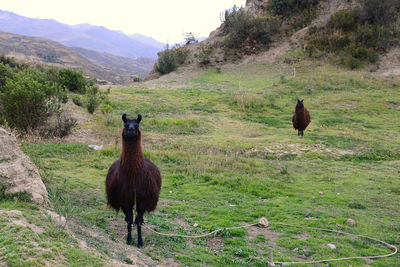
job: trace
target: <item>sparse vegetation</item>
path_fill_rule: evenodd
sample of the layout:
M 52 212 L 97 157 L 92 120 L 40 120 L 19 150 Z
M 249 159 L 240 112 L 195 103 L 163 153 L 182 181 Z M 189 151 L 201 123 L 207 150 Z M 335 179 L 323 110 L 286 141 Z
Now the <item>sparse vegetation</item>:
M 225 11 L 224 16 L 224 31 L 226 35 L 224 42 L 225 46 L 232 49 L 243 49 L 249 53 L 254 53 L 253 49 L 258 46 L 267 46 L 270 42 L 272 35 L 276 33 L 279 27 L 279 19 L 270 15 L 259 16 L 255 17 L 252 13 L 246 11 L 242 8 L 238 8 L 234 6 L 234 7 Z M 246 46 L 250 46 L 250 50 L 246 50 Z
M 291 25 L 291 31 L 307 26 L 315 17 L 317 12 L 317 7 L 320 0 L 272 0 L 267 2 L 267 7 L 274 15 L 282 16 L 284 23 Z
M 374 64 L 378 58 L 378 53 L 385 51 L 395 43 L 399 43 L 400 32 L 396 31 L 396 21 L 400 19 L 399 13 L 400 3 L 394 0 L 362 0 L 360 8 L 350 9 L 343 9 L 332 15 L 326 26 L 319 28 L 311 28 L 308 39 L 308 47 L 310 55 L 315 54 L 315 50 L 335 53 L 342 58 L 341 62 L 346 65 L 351 69 L 355 69 L 361 67 L 363 60 Z

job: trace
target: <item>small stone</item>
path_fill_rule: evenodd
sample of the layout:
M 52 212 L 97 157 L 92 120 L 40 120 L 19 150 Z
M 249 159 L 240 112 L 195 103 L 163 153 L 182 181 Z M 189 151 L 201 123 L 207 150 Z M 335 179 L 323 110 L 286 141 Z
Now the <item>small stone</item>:
M 336 226 L 340 228 L 344 228 L 342 227 L 344 226 L 338 223 L 336 223 Z
M 336 247 L 334 244 L 328 243 L 330 244 L 327 244 L 328 247 L 333 250 L 337 248 Z
M 258 226 L 264 228 L 268 227 L 269 223 L 269 222 L 265 217 L 261 217 L 258 222 Z
M 300 250 L 297 248 L 295 248 L 291 251 L 294 252 L 298 252 Z
M 170 191 L 168 192 L 172 194 L 172 191 Z
M 352 219 L 348 219 L 346 222 L 347 225 L 351 226 L 355 226 L 356 224 L 356 222 Z
M 320 191 L 319 194 L 322 195 L 323 193 L 324 192 Z
M 192 226 L 194 227 L 198 227 L 198 224 L 196 223 Z

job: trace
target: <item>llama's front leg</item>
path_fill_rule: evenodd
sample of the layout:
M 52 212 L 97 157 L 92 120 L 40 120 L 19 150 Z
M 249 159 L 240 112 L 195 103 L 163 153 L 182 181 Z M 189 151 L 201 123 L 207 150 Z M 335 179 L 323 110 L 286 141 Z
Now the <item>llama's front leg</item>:
M 303 132 L 304 130 L 301 131 L 301 136 L 303 136 Z
M 138 241 L 137 244 L 138 248 L 142 248 L 143 246 L 142 234 L 141 229 L 141 225 L 143 222 L 143 211 L 139 211 L 138 209 L 138 214 L 135 219 L 135 223 L 137 226 Z
M 300 136 L 300 130 L 298 130 L 298 136 Z
M 132 244 L 132 233 L 133 215 L 133 208 L 131 207 L 124 207 L 123 210 L 125 214 L 125 219 L 127 223 L 127 233 L 128 231 L 127 238 L 127 244 L 130 245 Z

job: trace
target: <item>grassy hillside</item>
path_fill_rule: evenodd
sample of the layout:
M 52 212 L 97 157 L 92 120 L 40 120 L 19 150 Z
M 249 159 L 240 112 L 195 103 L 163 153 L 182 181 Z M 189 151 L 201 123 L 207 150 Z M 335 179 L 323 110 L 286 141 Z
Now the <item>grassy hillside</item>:
M 191 240 L 181 238 L 161 237 L 144 229 L 144 250 L 124 246 L 126 226 L 121 214 L 117 215 L 106 206 L 104 187 L 105 176 L 111 163 L 119 157 L 120 149 L 121 114 L 125 112 L 132 116 L 140 112 L 143 116 L 142 129 L 145 155 L 157 164 L 163 176 L 163 186 L 157 212 L 145 216 L 146 225 L 164 233 L 198 234 L 225 227 L 245 225 L 256 222 L 263 215 L 271 221 L 340 230 L 351 233 L 371 236 L 399 246 L 400 188 L 399 172 L 400 160 L 400 81 L 399 77 L 380 78 L 368 73 L 344 70 L 317 62 L 305 60 L 295 63 L 297 77 L 293 77 L 293 65 L 287 65 L 281 63 L 244 65 L 191 72 L 178 73 L 129 88 L 113 88 L 110 93 L 111 117 L 98 113 L 81 128 L 93 130 L 105 138 L 98 143 L 113 144 L 100 151 L 93 151 L 84 144 L 23 143 L 22 148 L 37 165 L 50 193 L 54 209 L 68 218 L 69 230 L 54 231 L 54 227 L 38 209 L 29 204 L 2 199 L 0 205 L 4 210 L 19 209 L 31 224 L 41 225 L 46 232 L 36 235 L 2 218 L 0 232 L 1 261 L 10 265 L 43 264 L 98 265 L 119 262 L 130 264 L 142 259 L 147 264 L 198 266 L 266 266 L 268 247 L 273 248 L 276 261 L 298 261 L 389 253 L 388 249 L 372 242 L 316 231 L 274 226 L 266 230 L 254 227 L 237 230 L 225 230 L 216 236 Z M 291 118 L 297 98 L 302 98 L 311 115 L 311 123 L 303 138 L 298 137 L 291 124 Z M 329 266 L 360 265 L 379 266 L 400 266 L 398 256 L 374 260 L 354 260 L 329 264 Z M 348 226 L 345 221 L 350 218 L 356 220 L 357 226 Z M 92 252 L 87 255 L 82 252 L 82 243 Z M 286 57 L 299 55 L 299 51 L 291 51 Z M 328 242 L 336 245 L 337 249 L 333 250 L 327 247 Z
M 122 84 L 128 81 L 132 81 L 132 76 L 136 75 L 143 78 L 152 68 L 151 58 L 148 63 L 142 59 L 128 59 L 83 49 L 78 50 L 70 48 L 53 41 L 41 38 L 23 36 L 0 31 L 0 54 L 14 57 L 22 61 L 36 63 L 52 65 L 57 67 L 78 69 L 82 70 L 85 75 L 102 80 L 106 80 L 113 83 Z M 107 62 L 103 59 L 106 58 Z

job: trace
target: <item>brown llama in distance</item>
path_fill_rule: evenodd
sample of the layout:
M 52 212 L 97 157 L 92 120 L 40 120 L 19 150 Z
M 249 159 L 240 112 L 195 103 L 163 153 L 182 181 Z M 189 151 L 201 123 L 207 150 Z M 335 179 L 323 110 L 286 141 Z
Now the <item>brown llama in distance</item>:
M 309 112 L 308 111 L 304 106 L 303 104 L 303 100 L 300 101 L 298 98 L 297 103 L 295 108 L 295 112 L 292 119 L 292 122 L 294 129 L 298 130 L 298 137 L 299 135 L 303 136 L 303 132 L 307 127 L 311 121 Z
M 108 204 L 118 212 L 121 208 L 124 213 L 128 227 L 127 244 L 132 244 L 132 238 L 131 233 L 133 221 L 133 209 L 135 204 L 137 213 L 134 223 L 137 225 L 137 232 L 138 236 L 137 247 L 143 247 L 143 243 L 141 231 L 141 225 L 143 222 L 143 215 L 145 211 L 150 212 L 156 209 L 159 197 L 159 193 L 161 188 L 161 174 L 155 164 L 143 156 L 141 140 L 141 132 L 139 128 L 139 124 L 142 118 L 140 113 L 136 119 L 131 120 L 126 118 L 126 114 L 123 114 L 122 119 L 124 123 L 124 127 L 122 131 L 122 150 L 120 158 L 113 163 L 109 169 L 106 179 L 106 189 Z

